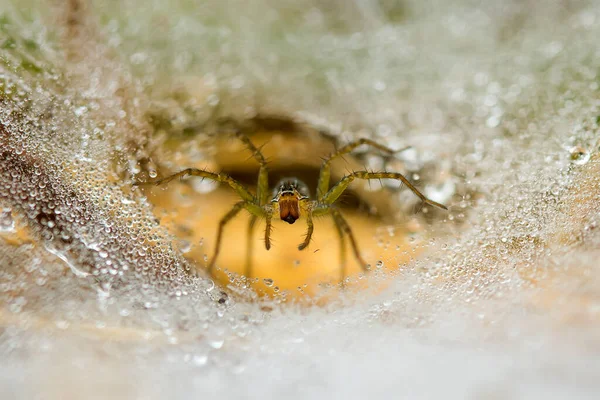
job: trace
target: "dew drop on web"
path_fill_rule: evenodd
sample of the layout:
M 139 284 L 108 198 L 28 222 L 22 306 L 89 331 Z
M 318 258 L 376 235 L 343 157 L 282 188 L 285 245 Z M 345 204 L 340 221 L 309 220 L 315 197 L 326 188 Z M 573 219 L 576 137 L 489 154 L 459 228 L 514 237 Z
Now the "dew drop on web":
M 584 165 L 590 160 L 591 156 L 590 152 L 586 149 L 580 146 L 574 146 L 569 149 L 570 157 L 571 162 L 576 165 Z

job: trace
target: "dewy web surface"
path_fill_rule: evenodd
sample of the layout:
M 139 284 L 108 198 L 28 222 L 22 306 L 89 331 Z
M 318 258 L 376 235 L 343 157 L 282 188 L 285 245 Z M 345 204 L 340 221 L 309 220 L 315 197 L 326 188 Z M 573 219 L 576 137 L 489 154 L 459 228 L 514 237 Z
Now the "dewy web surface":
M 595 2 L 366 1 L 362 2 L 270 1 L 147 2 L 75 1 L 67 2 L 5 2 L 0 17 L 0 266 L 0 398 L 25 398 L 43 393 L 46 398 L 63 398 L 69 392 L 80 398 L 197 398 L 210 393 L 213 397 L 362 398 L 366 396 L 421 398 L 597 398 L 599 361 L 598 164 L 600 6 Z M 423 257 L 403 267 L 384 292 L 349 294 L 324 307 L 284 306 L 227 299 L 206 279 L 187 274 L 188 263 L 173 246 L 168 231 L 153 218 L 146 199 L 130 189 L 131 177 L 148 167 L 153 144 L 163 131 L 200 134 L 217 106 L 222 114 L 239 119 L 259 113 L 287 115 L 350 139 L 366 133 L 394 148 L 409 142 L 418 150 L 415 170 L 434 164 L 441 176 L 424 194 L 451 205 L 448 219 L 433 222 Z

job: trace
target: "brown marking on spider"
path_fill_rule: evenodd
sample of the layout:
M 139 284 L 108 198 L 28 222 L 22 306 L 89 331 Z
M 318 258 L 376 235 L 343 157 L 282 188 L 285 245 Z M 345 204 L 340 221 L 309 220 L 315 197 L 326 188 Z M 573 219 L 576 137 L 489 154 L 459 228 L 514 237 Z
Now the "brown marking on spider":
M 264 236 L 265 248 L 269 251 L 271 244 L 272 216 L 278 216 L 280 220 L 292 224 L 302 216 L 306 217 L 307 231 L 303 242 L 298 245 L 298 250 L 303 250 L 309 246 L 314 229 L 313 218 L 330 214 L 337 229 L 340 244 L 340 265 L 341 281 L 343 282 L 346 275 L 345 260 L 345 239 L 348 238 L 355 257 L 364 270 L 368 272 L 368 265 L 362 258 L 351 228 L 335 204 L 338 199 L 355 179 L 369 180 L 376 179 L 393 179 L 400 180 L 425 204 L 442 209 L 447 210 L 446 206 L 429 199 L 423 194 L 405 177 L 400 173 L 384 171 L 380 172 L 356 171 L 345 176 L 330 188 L 330 167 L 332 160 L 350 152 L 359 146 L 366 144 L 390 154 L 397 152 L 369 139 L 364 138 L 347 144 L 323 160 L 319 176 L 315 198 L 311 198 L 308 188 L 304 183 L 295 178 L 283 178 L 274 188 L 270 197 L 269 195 L 267 162 L 260 151 L 241 130 L 235 129 L 236 136 L 246 145 L 260 165 L 256 194 L 252 193 L 241 183 L 224 173 L 217 173 L 191 168 L 186 169 L 161 179 L 148 182 L 137 182 L 133 185 L 148 184 L 160 185 L 190 175 L 226 183 L 237 193 L 241 200 L 220 220 L 217 232 L 214 254 L 208 265 L 208 271 L 211 275 L 220 250 L 224 226 L 245 208 L 251 215 L 248 227 L 248 251 L 246 257 L 245 277 L 252 278 L 252 263 L 251 244 L 254 227 L 258 218 L 264 218 L 266 223 Z
M 300 207 L 301 201 L 308 200 L 310 196 L 309 197 L 308 189 L 304 183 L 294 178 L 284 178 L 276 185 L 271 202 L 275 213 L 279 212 L 280 219 L 292 225 L 300 216 Z

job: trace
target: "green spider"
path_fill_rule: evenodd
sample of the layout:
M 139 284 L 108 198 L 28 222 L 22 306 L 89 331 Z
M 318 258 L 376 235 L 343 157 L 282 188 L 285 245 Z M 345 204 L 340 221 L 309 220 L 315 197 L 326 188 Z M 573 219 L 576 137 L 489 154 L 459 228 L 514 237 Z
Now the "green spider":
M 368 272 L 369 266 L 362 258 L 350 226 L 334 204 L 355 179 L 369 180 L 374 179 L 394 179 L 402 181 L 424 203 L 447 211 L 447 206 L 429 199 L 424 195 L 400 173 L 359 171 L 348 174 L 330 188 L 330 168 L 332 160 L 350 152 L 359 146 L 366 144 L 390 154 L 396 153 L 395 151 L 366 138 L 359 139 L 344 146 L 324 159 L 320 171 L 315 199 L 311 199 L 307 185 L 295 178 L 284 178 L 274 187 L 271 198 L 269 192 L 267 163 L 263 155 L 244 133 L 236 129 L 236 135 L 249 149 L 260 166 L 256 194 L 252 194 L 244 185 L 225 173 L 216 173 L 193 168 L 189 168 L 158 180 L 146 182 L 137 182 L 133 185 L 149 184 L 160 185 L 185 176 L 197 176 L 219 182 L 227 183 L 241 198 L 219 222 L 214 252 L 207 269 L 211 275 L 220 250 L 222 236 L 225 225 L 237 215 L 242 209 L 246 209 L 251 215 L 248 227 L 248 251 L 246 259 L 245 276 L 248 278 L 252 277 L 252 257 L 250 252 L 254 227 L 258 218 L 264 218 L 266 222 L 264 237 L 265 246 L 268 251 L 271 247 L 272 217 L 277 216 L 283 221 L 292 224 L 302 215 L 306 216 L 307 232 L 303 242 L 297 246 L 299 250 L 304 250 L 309 246 L 314 229 L 313 218 L 326 215 L 331 215 L 340 239 L 341 277 L 342 283 L 346 275 L 345 262 L 345 235 L 349 240 L 355 257 L 364 270 Z

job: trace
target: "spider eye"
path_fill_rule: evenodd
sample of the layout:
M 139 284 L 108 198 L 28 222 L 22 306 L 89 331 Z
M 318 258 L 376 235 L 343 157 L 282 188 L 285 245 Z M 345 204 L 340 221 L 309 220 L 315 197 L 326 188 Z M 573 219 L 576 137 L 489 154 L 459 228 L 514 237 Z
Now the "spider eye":
M 300 198 L 310 198 L 310 193 L 306 184 L 295 178 L 289 177 L 281 180 L 277 183 L 273 192 L 273 199 L 278 198 L 278 196 L 284 195 L 286 193 L 298 193 Z

